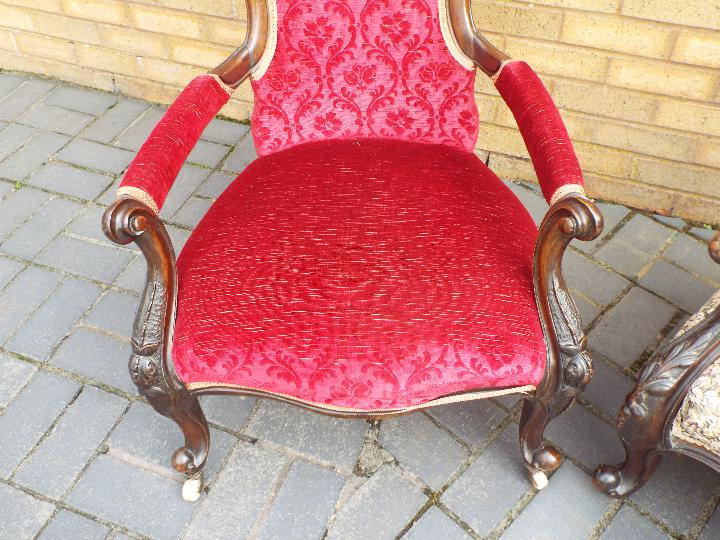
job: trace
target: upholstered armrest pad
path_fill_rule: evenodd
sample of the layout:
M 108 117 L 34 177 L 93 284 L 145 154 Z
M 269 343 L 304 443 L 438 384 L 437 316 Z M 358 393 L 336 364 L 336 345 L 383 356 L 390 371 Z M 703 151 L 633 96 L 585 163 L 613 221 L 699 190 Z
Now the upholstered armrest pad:
M 201 75 L 192 80 L 166 112 L 141 148 L 121 181 L 118 194 L 140 199 L 158 213 L 181 167 L 207 125 L 227 102 L 232 91 L 216 75 Z
M 515 117 L 536 171 L 545 198 L 550 205 L 561 196 L 571 192 L 583 192 L 584 182 L 580 166 L 561 116 L 542 82 L 526 62 L 518 61 L 507 61 L 494 78 L 495 86 Z

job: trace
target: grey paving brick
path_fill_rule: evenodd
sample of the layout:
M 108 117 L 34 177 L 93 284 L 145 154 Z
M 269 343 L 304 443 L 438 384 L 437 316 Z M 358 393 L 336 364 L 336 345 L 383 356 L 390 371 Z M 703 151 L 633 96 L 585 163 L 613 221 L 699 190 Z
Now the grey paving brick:
M 16 184 L 8 180 L 0 180 L 0 201 L 12 192 L 14 188 Z
M 8 404 L 27 383 L 38 369 L 33 365 L 11 357 L 3 353 L 0 353 L 0 410 L 8 405 Z
M 0 215 L 4 216 L 0 222 L 0 239 L 7 237 L 11 232 L 19 226 L 38 209 L 48 201 L 51 197 L 50 195 L 30 188 L 21 188 L 6 196 L 0 203 Z
M 673 235 L 674 231 L 640 214 L 632 217 L 596 254 L 599 259 L 629 276 L 636 275 L 650 262 Z
M 651 217 L 667 226 L 680 230 L 682 230 L 687 224 L 683 219 L 676 217 L 668 216 L 664 216 L 657 214 L 655 214 Z
M 23 146 L 26 143 L 32 139 L 36 132 L 36 130 L 30 127 L 14 123 L 5 126 L 0 132 L 0 162 Z
M 705 466 L 689 458 L 674 454 L 665 454 L 662 463 L 645 486 L 630 497 L 642 509 L 651 514 L 674 530 L 686 534 L 699 518 L 703 507 L 720 487 L 720 474 Z
M 219 197 L 222 192 L 233 182 L 236 177 L 235 173 L 227 173 L 220 171 L 213 171 L 207 178 L 198 188 L 195 193 L 197 195 L 214 198 Z
M 171 240 L 174 249 L 177 256 L 181 251 L 191 234 L 190 231 L 183 229 L 170 225 L 166 225 L 166 229 Z
M 593 253 L 597 251 L 599 247 L 603 244 L 609 235 L 613 232 L 620 222 L 628 216 L 630 212 L 626 207 L 614 204 L 598 203 L 597 205 L 603 215 L 604 221 L 604 227 L 602 232 L 597 239 L 591 242 L 576 241 L 572 242 L 574 247 L 586 253 Z
M 242 442 L 234 451 L 227 464 L 207 495 L 201 499 L 195 516 L 185 532 L 185 538 L 197 540 L 205 539 L 212 540 L 219 538 L 246 538 L 258 517 L 263 507 L 273 495 L 273 489 L 288 462 L 285 456 Z
M 692 227 L 689 232 L 702 240 L 707 243 L 714 237 L 717 232 L 718 231 L 712 228 L 698 227 Z
M 485 440 L 492 430 L 496 428 L 505 417 L 507 413 L 487 399 L 446 405 L 429 409 L 429 414 L 463 440 L 473 447 L 480 445 Z
M 397 418 L 389 419 L 382 422 L 378 441 L 392 454 L 396 457 L 405 468 L 416 474 L 434 490 L 439 489 L 446 482 L 448 478 L 468 457 L 468 451 L 448 434 L 439 428 L 426 416 L 422 414 L 413 414 Z
M 227 171 L 239 173 L 243 171 L 247 165 L 257 157 L 252 137 L 246 135 L 242 140 L 233 150 L 224 161 L 221 168 Z
M 286 537 L 290 531 L 297 538 L 321 540 L 328 520 L 345 483 L 343 478 L 332 472 L 316 465 L 297 460 L 292 466 L 274 501 L 267 517 L 257 535 L 258 539 L 276 539 Z M 313 495 L 308 497 L 308 489 L 312 490 Z
M 706 524 L 701 533 L 698 540 L 716 540 L 720 535 L 720 509 L 717 507 L 714 513 Z
M 249 132 L 249 126 L 235 122 L 220 119 L 216 118 L 208 125 L 200 137 L 205 140 L 232 146 L 236 144 L 239 140 Z
M 537 225 L 539 225 L 550 207 L 542 196 L 536 192 L 528 188 L 524 185 L 512 182 L 506 182 L 506 184 L 522 203 L 528 211 Z
M 92 243 L 66 235 L 62 235 L 55 238 L 36 258 L 37 262 L 78 275 L 108 283 L 112 283 L 119 274 L 132 259 L 132 253 L 128 250 L 111 246 Z
M 352 495 L 337 512 L 326 537 L 328 540 L 339 539 L 348 540 L 372 538 L 377 540 L 395 538 L 402 529 L 419 510 L 427 499 L 425 495 L 403 477 L 397 467 L 390 465 L 384 465 Z
M 107 527 L 73 512 L 64 509 L 59 511 L 48 525 L 42 532 L 39 538 L 43 540 L 66 540 L 71 537 L 78 540 L 103 540 L 111 530 Z
M 493 442 L 448 490 L 442 496 L 442 501 L 465 522 L 480 535 L 487 535 L 503 518 L 523 495 L 527 491 L 532 489 L 525 475 L 518 443 L 517 425 L 509 425 L 497 440 Z
M 213 168 L 217 166 L 230 150 L 229 146 L 203 140 L 199 140 L 189 155 L 187 159 L 190 162 Z
M 92 141 L 80 139 L 74 139 L 58 153 L 57 159 L 73 164 L 98 171 L 106 172 L 114 174 L 119 174 L 129 165 L 134 156 L 132 152 Z
M 500 538 L 508 540 L 533 538 L 539 540 L 574 540 L 587 537 L 592 531 L 610 503 L 610 499 L 593 488 L 589 477 L 567 460 L 551 478 L 549 486 L 537 494 L 525 509 Z M 550 509 L 572 508 L 571 512 L 564 512 L 561 520 Z
M 134 318 L 139 302 L 139 298 L 135 296 L 115 291 L 109 291 L 104 294 L 100 300 L 92 309 L 84 319 L 84 323 L 125 337 L 130 338 L 132 334 Z
M 155 126 L 165 113 L 164 109 L 153 107 L 148 109 L 122 133 L 117 138 L 113 145 L 130 150 L 135 151 L 139 150 Z
M 149 107 L 146 103 L 134 100 L 124 99 L 113 106 L 80 134 L 84 138 L 108 144 L 119 135 L 139 117 Z
M 30 79 L 18 86 L 11 92 L 6 95 L 0 102 L 0 120 L 13 121 L 29 107 L 50 91 L 56 84 L 49 81 L 37 79 Z
M 21 181 L 28 177 L 33 171 L 46 162 L 63 147 L 70 139 L 68 136 L 50 132 L 40 132 L 35 135 L 32 140 L 26 143 L 23 147 L 13 154 L 0 164 L 0 177 L 17 181 Z
M 715 263 L 708 255 L 708 241 L 704 242 L 699 242 L 692 238 L 686 235 L 678 235 L 671 243 L 663 255 L 663 257 L 688 270 L 705 278 L 718 287 L 720 287 L 720 266 Z
M 601 537 L 604 540 L 669 540 L 671 537 L 664 532 L 658 526 L 642 516 L 638 512 L 625 504 L 616 515 Z
M 45 372 L 39 371 L 9 405 L 0 417 L 0 429 L 2 433 L 13 433 L 12 437 L 0 437 L 0 450 L 4 458 L 0 464 L 0 475 L 7 478 L 49 428 L 67 404 L 74 398 L 81 386 L 75 381 Z
M 229 396 L 204 396 L 200 398 L 201 405 L 208 421 L 217 424 L 226 428 L 238 431 L 243 427 L 256 402 L 256 398 Z
M 662 260 L 657 260 L 644 276 L 638 281 L 644 286 L 669 300 L 689 313 L 693 313 L 699 309 L 716 290 L 712 285 L 698 279 L 689 273 Z
M 119 276 L 115 283 L 118 287 L 133 291 L 140 293 L 143 291 L 146 279 L 147 266 L 144 256 L 140 254 L 138 254 Z
M 98 115 L 104 112 L 118 101 L 118 97 L 114 95 L 93 90 L 62 86 L 52 91 L 45 99 L 45 103 L 71 110 L 93 115 Z
M 0 289 L 3 289 L 25 266 L 21 263 L 4 257 L 0 257 Z
M 57 273 L 34 267 L 28 267 L 15 278 L 0 294 L 0 335 L 0 343 L 4 342 L 11 334 L 51 293 L 63 277 Z
M 619 303 L 603 315 L 599 322 L 590 334 L 588 339 L 589 347 L 624 367 L 629 367 L 651 345 L 655 343 L 661 330 L 668 324 L 676 311 L 670 304 L 635 286 L 623 298 Z
M 106 207 L 90 205 L 85 207 L 73 222 L 67 227 L 66 232 L 76 236 L 112 245 L 114 244 L 104 235 L 101 226 L 101 222 L 102 216 Z M 135 244 L 127 245 L 128 248 Z
M 99 287 L 85 281 L 67 278 L 53 293 L 27 320 L 6 344 L 6 348 L 15 352 L 40 360 L 48 360 L 53 349 L 71 330 L 83 314 L 95 301 L 101 292 Z
M 181 169 L 163 205 L 160 215 L 162 219 L 167 219 L 174 215 L 205 179 L 206 179 L 210 172 L 209 170 L 190 164 L 185 164 Z
M 211 205 L 213 201 L 196 197 L 190 197 L 176 213 L 172 218 L 173 222 L 189 227 L 194 228 L 197 224 L 204 216 Z
M 435 506 L 430 507 L 402 538 L 408 540 L 468 540 L 470 536 L 442 511 Z
M 3 517 L 0 529 L 0 540 L 17 540 L 33 538 L 53 512 L 55 507 L 53 504 L 37 499 L 23 492 L 8 485 L 0 483 L 0 513 Z
M 88 513 L 119 524 L 138 533 L 158 540 L 179 538 L 182 530 L 191 517 L 195 507 L 183 501 L 180 495 L 180 484 L 170 479 L 152 473 L 106 455 L 102 455 L 94 460 L 66 500 L 71 506 Z
M 53 498 L 59 498 L 67 491 L 125 409 L 128 403 L 125 399 L 91 387 L 84 387 L 78 398 L 70 405 L 49 434 L 23 464 L 19 467 L 14 476 L 15 481 Z
M 310 413 L 297 407 L 269 400 L 263 400 L 245 431 L 250 435 L 273 443 L 280 446 L 288 447 L 300 453 L 318 458 L 350 471 L 358 456 L 368 426 L 364 421 L 340 419 Z
M 131 394 L 136 394 L 137 390 L 131 379 L 126 366 L 131 353 L 130 343 L 87 328 L 78 328 L 62 343 L 54 353 L 50 361 L 56 366 L 87 377 L 125 391 Z
M 28 178 L 26 183 L 49 190 L 87 200 L 92 200 L 98 197 L 113 181 L 113 177 L 104 174 L 96 173 L 77 168 L 60 162 L 51 162 L 44 165 Z
M 0 250 L 14 256 L 30 260 L 35 256 L 56 236 L 69 224 L 80 211 L 81 206 L 77 203 L 60 198 L 53 198 L 42 207 L 27 221 L 10 235 L 0 246 Z
M 16 121 L 36 128 L 48 130 L 69 135 L 77 135 L 93 120 L 93 116 L 79 112 L 66 109 L 50 105 L 44 102 L 40 102 L 32 106 L 19 116 Z
M 28 79 L 21 76 L 8 73 L 0 73 L 0 99 L 3 99 L 17 88 L 24 82 Z
M 590 259 L 572 250 L 567 250 L 563 259 L 563 272 L 570 288 L 580 292 L 590 300 L 602 308 L 608 305 L 631 285 L 628 280 L 594 262 Z
M 597 318 L 601 311 L 600 307 L 589 301 L 579 294 L 578 291 L 573 290 L 571 293 L 572 297 L 581 319 L 584 328 L 587 329 L 590 324 Z
M 625 398 L 634 385 L 634 381 L 600 359 L 594 359 L 593 366 L 594 373 L 592 378 L 582 396 L 590 401 L 612 419 L 616 418 L 620 407 L 624 402 Z

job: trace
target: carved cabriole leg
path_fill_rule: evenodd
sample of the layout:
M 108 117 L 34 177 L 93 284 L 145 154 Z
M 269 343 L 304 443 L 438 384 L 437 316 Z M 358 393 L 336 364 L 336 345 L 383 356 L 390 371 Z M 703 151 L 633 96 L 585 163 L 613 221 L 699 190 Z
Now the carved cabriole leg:
M 585 352 L 586 340 L 576 308 L 566 288 L 561 270 L 561 262 L 564 251 L 573 238 L 589 241 L 599 236 L 603 226 L 602 215 L 591 201 L 578 195 L 568 195 L 555 203 L 548 212 L 540 228 L 534 258 L 534 283 L 536 300 L 547 347 L 547 364 L 545 374 L 533 397 L 525 399 L 520 422 L 520 442 L 530 479 L 538 490 L 547 484 L 546 472 L 556 469 L 560 463 L 560 454 L 555 448 L 545 445 L 543 438 L 545 428 L 550 420 L 565 410 L 588 383 L 592 374 L 592 362 Z
M 174 468 L 189 477 L 182 495 L 190 500 L 197 500 L 201 488 L 200 475 L 209 451 L 209 429 L 197 398 L 189 394 L 175 372 L 167 345 L 171 339 L 175 316 L 176 294 L 176 279 L 175 258 L 171 243 L 163 224 L 150 208 L 141 202 L 130 198 L 120 198 L 108 209 L 103 217 L 103 228 L 107 236 L 116 243 L 124 245 L 134 241 L 144 254 L 147 264 L 147 283 L 135 318 L 132 346 L 133 353 L 129 362 L 130 374 L 139 391 L 159 413 L 175 421 L 183 432 L 185 444 L 173 454 L 171 462 Z

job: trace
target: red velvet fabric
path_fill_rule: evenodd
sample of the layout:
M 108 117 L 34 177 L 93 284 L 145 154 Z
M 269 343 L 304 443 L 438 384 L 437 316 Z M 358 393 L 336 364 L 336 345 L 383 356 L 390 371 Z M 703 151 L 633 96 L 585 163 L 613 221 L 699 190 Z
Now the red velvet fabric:
M 218 199 L 194 231 L 178 259 L 178 309 L 172 349 L 175 369 L 185 383 L 227 383 L 283 394 L 319 404 L 363 410 L 406 408 L 457 392 L 538 384 L 544 372 L 546 350 L 533 295 L 532 256 L 537 230 L 528 213 L 510 190 L 473 154 L 444 146 L 394 141 L 363 139 L 309 143 L 256 159 Z
M 229 92 L 211 75 L 201 75 L 192 80 L 166 112 L 141 148 L 129 167 L 121 182 L 119 187 L 137 187 L 148 193 L 160 209 L 168 193 L 183 164 L 202 133 L 209 123 L 229 99 Z
M 521 61 L 512 61 L 504 66 L 495 83 L 497 89 L 515 117 L 536 171 L 545 198 L 549 202 L 557 189 L 563 185 L 572 184 L 584 185 L 582 172 L 564 123 L 552 99 L 542 82 L 529 65 Z
M 331 139 L 380 138 L 443 144 L 471 151 L 476 141 L 478 130 L 478 112 L 474 100 L 475 71 L 464 68 L 451 55 L 443 39 L 438 14 L 438 0 L 277 0 L 278 16 L 278 34 L 277 47 L 269 69 L 260 79 L 253 81 L 255 103 L 251 126 L 258 155 L 264 155 L 306 142 Z

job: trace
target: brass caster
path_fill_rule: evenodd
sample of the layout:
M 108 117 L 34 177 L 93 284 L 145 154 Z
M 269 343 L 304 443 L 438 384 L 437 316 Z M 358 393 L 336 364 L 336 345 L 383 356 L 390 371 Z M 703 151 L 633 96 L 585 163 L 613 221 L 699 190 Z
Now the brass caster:
M 182 498 L 187 502 L 194 503 L 199 499 L 203 486 L 203 479 L 201 474 L 186 479 L 182 489 Z
M 547 476 L 543 471 L 536 471 L 534 472 L 528 471 L 528 475 L 531 482 L 535 489 L 540 490 L 544 489 L 549 483 Z

